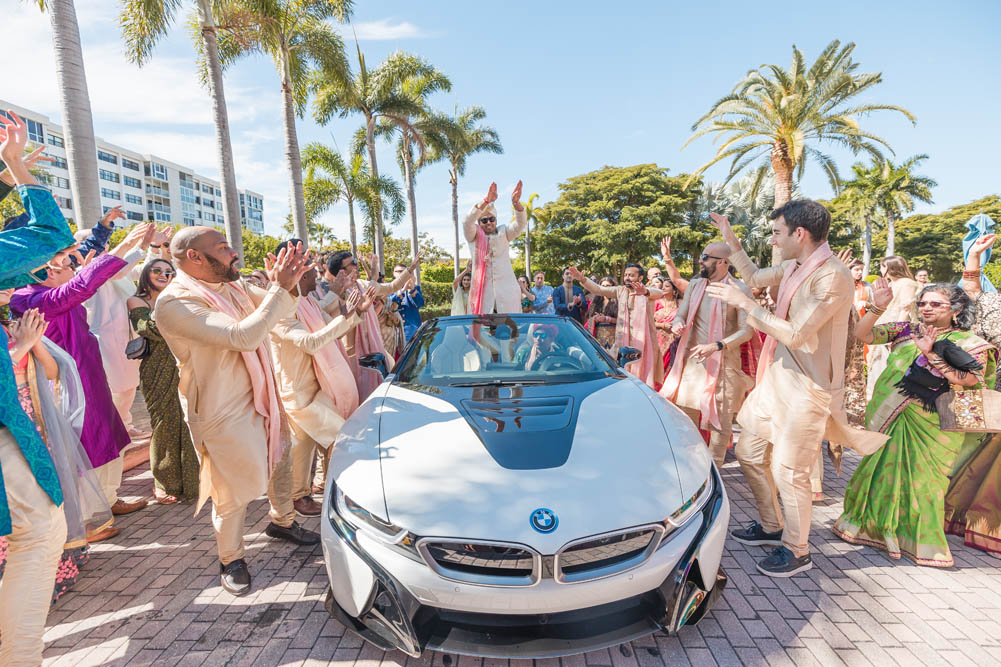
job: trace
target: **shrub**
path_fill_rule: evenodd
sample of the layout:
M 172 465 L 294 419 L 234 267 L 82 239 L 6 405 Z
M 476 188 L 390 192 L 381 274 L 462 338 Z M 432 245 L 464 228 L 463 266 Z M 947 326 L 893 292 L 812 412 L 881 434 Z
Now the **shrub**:
M 453 296 L 451 279 L 447 282 L 436 282 L 424 279 L 422 275 L 421 287 L 427 307 L 440 306 L 445 306 L 450 307 Z
M 451 308 L 451 304 L 446 305 L 441 305 L 422 308 L 420 312 L 422 320 L 423 321 L 437 317 L 445 317 L 450 315 Z

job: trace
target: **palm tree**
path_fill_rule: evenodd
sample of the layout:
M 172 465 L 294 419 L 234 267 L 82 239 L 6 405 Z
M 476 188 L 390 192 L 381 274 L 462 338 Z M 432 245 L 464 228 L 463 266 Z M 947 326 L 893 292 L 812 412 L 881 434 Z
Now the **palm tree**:
M 341 199 L 348 205 L 349 215 L 349 237 L 352 253 L 357 255 L 357 237 L 354 210 L 354 203 L 365 198 L 367 194 L 369 175 L 362 156 L 354 153 L 347 162 L 334 150 L 317 142 L 312 142 L 303 149 L 303 161 L 306 167 L 306 177 L 304 187 L 307 210 L 318 216 Z
M 314 72 L 327 72 L 336 77 L 343 77 L 348 68 L 341 39 L 326 21 L 332 18 L 342 23 L 350 17 L 352 0 L 229 0 L 218 5 L 221 27 L 220 42 L 221 59 L 224 66 L 247 53 L 264 53 L 271 57 L 278 72 L 281 88 L 286 163 L 290 186 L 291 213 L 297 237 L 306 240 L 308 236 L 302 178 L 302 166 L 295 122 L 296 116 L 302 117 L 309 96 L 311 79 Z
M 774 189 L 775 206 L 780 207 L 791 198 L 794 174 L 801 178 L 808 156 L 821 165 L 836 193 L 840 188 L 840 178 L 833 159 L 816 148 L 815 144 L 829 144 L 848 148 L 855 154 L 863 152 L 882 160 L 882 148 L 893 151 L 885 140 L 862 129 L 856 119 L 875 111 L 897 111 L 915 123 L 914 115 L 900 106 L 854 102 L 858 96 L 881 82 L 882 73 L 856 73 L 859 64 L 850 58 L 856 45 L 833 40 L 807 70 L 802 52 L 794 45 L 791 64 L 788 70 L 769 63 L 751 71 L 692 126 L 693 135 L 684 146 L 704 135 L 713 134 L 721 143 L 714 157 L 691 174 L 694 180 L 717 162 L 731 159 L 727 182 L 754 162 L 761 160 L 754 171 L 759 183 L 770 167 L 775 178 Z
M 374 70 L 369 73 L 361 49 L 356 45 L 358 60 L 358 72 L 352 72 L 349 67 L 320 70 L 314 78 L 316 93 L 314 108 L 316 121 L 325 125 L 335 114 L 342 118 L 354 113 L 361 113 L 365 119 L 366 141 L 370 174 L 375 180 L 380 179 L 375 146 L 376 125 L 381 117 L 403 118 L 417 116 L 423 110 L 419 101 L 403 92 L 407 80 L 436 76 L 439 72 L 419 57 L 400 52 L 392 53 Z M 373 201 L 376 226 L 374 246 L 381 271 L 384 263 L 383 230 L 381 199 L 377 198 Z
M 863 269 L 864 275 L 869 275 L 872 257 L 872 239 L 874 219 L 878 211 L 878 193 L 882 185 L 881 181 L 882 165 L 876 161 L 870 167 L 860 163 L 854 163 L 851 168 L 856 178 L 845 183 L 842 192 L 854 214 L 861 219 L 862 236 L 861 240 Z
M 459 272 L 459 256 L 460 242 L 458 208 L 458 178 L 464 174 L 468 157 L 479 152 L 504 153 L 496 129 L 479 124 L 486 118 L 486 111 L 478 105 L 461 110 L 455 110 L 452 116 L 435 113 L 436 117 L 445 130 L 432 147 L 432 161 L 445 160 L 449 162 L 449 181 L 452 187 L 452 212 L 455 235 L 455 253 L 454 270 L 456 277 Z
M 61 103 L 61 109 L 70 183 L 77 226 L 82 229 L 92 227 L 103 215 L 98 177 L 96 142 L 78 24 L 73 0 L 38 0 L 40 9 L 48 12 L 51 27 L 57 78 Z
M 194 30 L 198 35 L 196 49 L 200 56 L 200 77 L 211 98 L 216 141 L 217 163 L 219 170 L 227 240 L 243 261 L 242 226 L 229 124 L 218 45 L 218 28 L 212 10 L 212 0 L 196 0 L 194 16 L 191 21 Z M 125 42 L 126 58 L 141 67 L 148 62 L 158 41 L 165 36 L 175 19 L 175 14 L 182 4 L 181 0 L 123 0 L 119 18 Z
M 525 238 L 525 264 L 526 276 L 530 282 L 532 278 L 531 263 L 531 239 L 532 227 L 533 221 L 537 225 L 540 220 L 539 216 L 543 211 L 543 208 L 534 206 L 534 201 L 539 198 L 539 193 L 532 193 L 529 197 L 527 202 L 521 202 L 525 209 L 527 220 L 527 230 Z M 511 220 L 514 221 L 516 216 L 513 214 Z
M 879 197 L 879 204 L 886 216 L 887 224 L 887 241 L 886 256 L 895 255 L 895 221 L 905 213 L 913 212 L 915 201 L 932 204 L 931 188 L 936 187 L 938 182 L 928 177 L 913 174 L 911 170 L 929 157 L 924 154 L 906 159 L 901 165 L 895 165 L 889 158 L 884 163 L 882 172 L 884 184 Z
M 366 218 L 364 240 L 373 242 L 381 225 L 383 216 L 389 219 L 392 224 L 396 224 L 404 217 L 406 210 L 406 200 L 398 184 L 391 178 L 386 176 L 374 177 L 370 175 L 363 185 L 362 195 L 358 201 Z

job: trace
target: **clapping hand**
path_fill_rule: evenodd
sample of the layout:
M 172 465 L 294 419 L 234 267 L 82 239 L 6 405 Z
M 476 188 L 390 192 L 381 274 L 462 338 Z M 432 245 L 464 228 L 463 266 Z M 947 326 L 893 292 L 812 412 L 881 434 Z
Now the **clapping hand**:
M 884 309 L 889 305 L 892 300 L 893 296 L 889 281 L 885 278 L 881 277 L 874 282 L 872 290 L 872 301 L 873 305 L 880 309 Z
M 362 313 L 366 312 L 374 303 L 378 296 L 376 285 L 370 285 L 364 293 L 364 297 L 359 302 L 357 306 L 357 310 Z M 361 295 L 360 289 L 353 293 Z
M 112 207 L 100 220 L 100 224 L 105 227 L 109 227 L 112 226 L 113 221 L 117 219 L 124 219 L 127 217 L 120 204 L 119 206 Z
M 288 245 L 280 250 L 277 257 L 273 254 L 269 253 L 265 260 L 265 271 L 270 283 L 276 283 L 290 293 L 297 287 L 300 279 L 308 270 L 313 269 L 308 250 L 304 252 L 301 241 L 294 246 Z
M 484 198 L 480 207 L 481 208 L 485 208 L 494 202 L 498 198 L 497 185 L 495 182 L 492 182 L 488 190 L 487 194 Z
M 21 318 L 10 325 L 11 336 L 18 343 L 22 344 L 29 349 L 33 347 L 40 341 L 48 325 L 43 314 L 33 308 L 24 312 Z
M 167 225 L 161 230 L 155 231 L 152 237 L 151 242 L 152 245 L 159 245 L 163 247 L 168 246 L 175 230 L 171 225 Z
M 853 256 L 853 251 L 849 248 L 843 250 L 838 253 L 837 257 L 846 267 L 852 262 Z
M 128 232 L 124 240 L 108 253 L 121 258 L 137 245 L 144 241 L 147 237 L 151 236 L 150 228 L 156 228 L 152 223 L 141 223 L 132 227 Z M 110 215 L 114 209 L 107 214 Z
M 641 282 L 633 282 L 628 284 L 633 289 L 634 294 L 642 296 L 643 295 L 647 295 L 648 291 L 645 285 Z
M 936 341 L 937 331 L 936 327 L 932 326 L 927 326 L 923 328 L 922 335 L 914 339 L 915 344 L 923 354 L 927 355 L 932 352 L 932 347 Z

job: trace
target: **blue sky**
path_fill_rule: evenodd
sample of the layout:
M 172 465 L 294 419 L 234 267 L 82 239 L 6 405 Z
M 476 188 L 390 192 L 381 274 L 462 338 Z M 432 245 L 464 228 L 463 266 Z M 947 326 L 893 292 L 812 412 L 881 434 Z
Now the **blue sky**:
M 560 181 L 599 167 L 655 162 L 677 173 L 694 170 L 714 153 L 711 139 L 702 139 L 682 150 L 693 122 L 749 69 L 770 61 L 787 66 L 794 42 L 810 62 L 831 39 L 856 42 L 855 58 L 863 71 L 881 71 L 885 79 L 869 99 L 904 106 L 918 116 L 916 127 L 897 114 L 877 114 L 864 121 L 866 128 L 890 141 L 899 159 L 923 152 L 931 156 L 920 171 L 938 180 L 934 204 L 919 207 L 918 212 L 938 211 L 1001 190 L 1001 38 L 1001 3 L 986 0 L 951 3 L 850 1 L 833 4 L 773 2 L 634 2 L 614 4 L 590 2 L 515 2 L 499 3 L 374 0 L 357 2 L 353 26 L 370 67 L 397 48 L 423 56 L 451 77 L 454 89 L 431 100 L 439 109 L 481 104 L 501 137 L 505 154 L 474 156 L 460 185 L 460 212 L 482 196 L 492 179 L 507 194 L 519 178 L 545 202 L 556 197 Z M 195 81 L 193 49 L 182 24 L 158 49 L 151 64 L 141 71 L 124 60 L 114 0 L 77 1 L 97 134 L 107 140 L 158 155 L 215 176 L 210 106 Z M 231 68 L 226 77 L 239 184 L 266 195 L 265 227 L 276 234 L 287 211 L 287 179 L 283 161 L 278 82 L 271 61 L 252 57 Z M 5 3 L 7 54 L 18 48 L 34 55 L 18 61 L 21 70 L 5 74 L 1 97 L 59 118 L 48 23 L 31 3 Z M 451 248 L 450 188 L 444 166 L 430 166 L 418 174 L 418 223 L 442 245 Z M 301 143 L 334 140 L 345 150 L 360 118 L 336 119 L 324 128 L 307 116 L 298 125 Z M 828 198 L 832 193 L 819 169 L 810 164 L 800 188 L 807 197 Z M 323 220 L 343 239 L 347 234 L 347 211 L 337 207 Z M 389 145 L 380 146 L 380 168 L 401 181 Z M 850 154 L 830 149 L 845 173 L 854 159 Z M 723 180 L 723 166 L 710 170 L 708 180 Z M 338 28 L 353 49 L 352 26 Z M 407 237 L 406 221 L 392 232 Z

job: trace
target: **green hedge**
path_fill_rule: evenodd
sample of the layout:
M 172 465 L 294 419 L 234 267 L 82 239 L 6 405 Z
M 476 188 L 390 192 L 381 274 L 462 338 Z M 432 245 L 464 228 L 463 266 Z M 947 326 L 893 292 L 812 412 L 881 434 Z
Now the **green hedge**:
M 446 305 L 428 306 L 421 309 L 420 314 L 423 322 L 432 318 L 449 316 L 451 311 L 451 304 Z
M 444 282 L 435 282 L 425 279 L 422 275 L 421 287 L 427 307 L 444 305 L 450 307 L 453 298 L 452 285 L 452 281 Z

